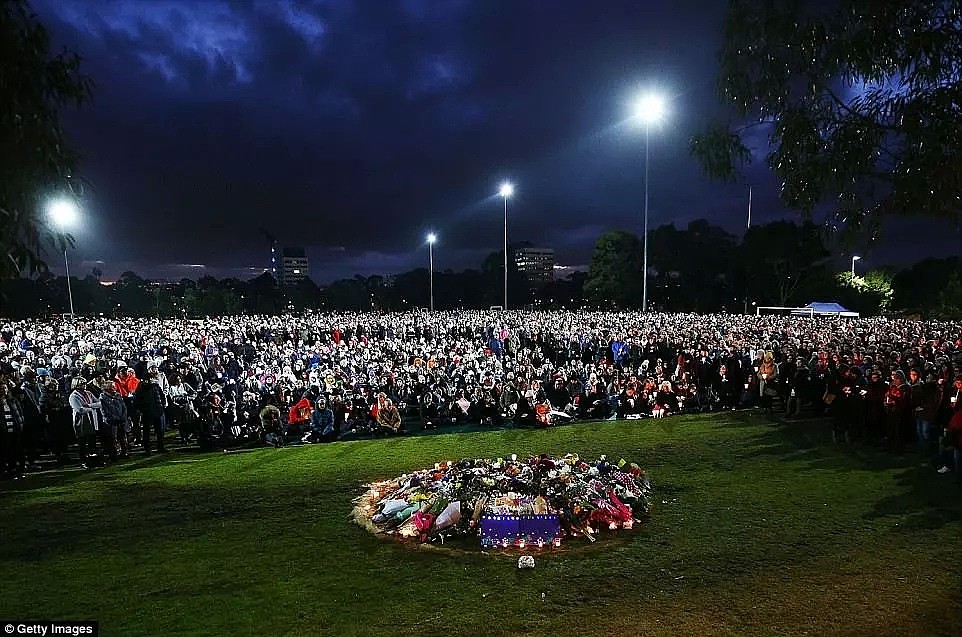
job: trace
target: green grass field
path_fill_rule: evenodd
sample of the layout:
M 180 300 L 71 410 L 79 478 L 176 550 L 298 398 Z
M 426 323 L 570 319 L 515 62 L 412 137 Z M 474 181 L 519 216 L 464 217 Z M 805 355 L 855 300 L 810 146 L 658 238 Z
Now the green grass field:
M 962 488 L 914 457 L 830 445 L 823 424 L 778 425 L 741 413 L 643 421 L 584 424 L 548 430 L 511 430 L 366 441 L 220 454 L 175 453 L 134 460 L 102 470 L 47 472 L 0 486 L 0 618 L 98 619 L 102 635 L 514 635 L 962 635 Z M 657 501 L 651 520 L 627 537 L 592 545 L 570 539 L 565 550 L 538 558 L 535 570 L 517 571 L 516 556 L 467 554 L 404 546 L 372 536 L 347 519 L 361 484 L 447 459 L 542 453 L 621 456 L 649 469 Z

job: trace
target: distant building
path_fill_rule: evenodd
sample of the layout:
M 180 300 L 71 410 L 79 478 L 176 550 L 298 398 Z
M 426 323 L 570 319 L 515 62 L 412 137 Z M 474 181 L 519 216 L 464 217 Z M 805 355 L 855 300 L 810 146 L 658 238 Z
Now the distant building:
M 520 247 L 515 250 L 514 256 L 518 271 L 533 285 L 540 285 L 554 281 L 555 252 L 552 248 Z
M 281 255 L 281 263 L 279 281 L 282 285 L 294 285 L 303 280 L 309 278 L 309 263 L 304 248 L 283 248 Z

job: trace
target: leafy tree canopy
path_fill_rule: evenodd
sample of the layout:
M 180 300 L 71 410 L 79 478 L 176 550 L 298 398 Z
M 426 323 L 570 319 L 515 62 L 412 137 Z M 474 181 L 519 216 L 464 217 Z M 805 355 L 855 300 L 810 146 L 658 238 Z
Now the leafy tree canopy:
M 585 286 L 585 293 L 588 299 L 597 302 L 612 302 L 621 307 L 634 307 L 640 305 L 642 292 L 642 246 L 637 236 L 629 232 L 621 230 L 614 230 L 602 234 L 598 239 L 593 253 Z
M 53 194 L 68 196 L 77 195 L 77 180 L 70 180 L 78 159 L 69 149 L 60 122 L 60 111 L 68 105 L 81 105 L 90 95 L 91 81 L 79 72 L 80 61 L 77 55 L 68 52 L 51 54 L 49 34 L 29 8 L 25 0 L 1 0 L 0 5 L 0 279 L 35 273 L 44 268 L 42 254 L 45 244 L 65 246 L 70 238 L 56 233 L 43 219 L 42 208 L 47 198 Z
M 751 156 L 745 137 L 756 126 L 768 131 L 767 163 L 780 179 L 782 202 L 808 216 L 820 203 L 832 207 L 834 228 L 855 231 L 866 219 L 874 226 L 883 214 L 922 214 L 962 220 L 962 84 L 962 0 L 917 0 L 902 2 L 863 0 L 812 3 L 799 0 L 732 0 L 724 32 L 719 82 L 721 100 L 733 110 L 733 123 L 716 123 L 691 140 L 691 150 L 711 177 L 733 179 Z

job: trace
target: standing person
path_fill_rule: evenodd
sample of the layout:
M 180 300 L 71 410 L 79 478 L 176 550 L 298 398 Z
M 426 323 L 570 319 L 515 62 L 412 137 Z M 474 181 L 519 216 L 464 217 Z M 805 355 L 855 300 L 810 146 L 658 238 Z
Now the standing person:
M 885 397 L 886 421 L 886 431 L 889 448 L 897 453 L 902 451 L 904 438 L 910 428 L 911 408 L 909 390 L 904 373 L 899 369 L 895 369 L 891 375 L 892 380 Z
M 117 361 L 118 370 L 113 382 L 114 382 L 121 397 L 126 398 L 134 394 L 140 382 L 133 370 L 128 367 L 124 361 Z
M 771 413 L 772 409 L 773 399 L 777 394 L 778 369 L 774 362 L 774 357 L 773 352 L 765 352 L 762 362 L 759 366 L 756 375 L 758 382 L 759 404 L 766 412 Z
M 125 401 L 133 435 L 135 441 L 139 440 L 142 435 L 141 419 L 139 411 L 134 404 L 134 396 L 139 386 L 140 382 L 133 369 L 129 368 L 125 362 L 121 360 L 117 361 L 118 371 L 115 377 L 114 382 L 121 398 Z
M 629 358 L 629 346 L 625 341 L 623 337 L 619 333 L 612 342 L 610 348 L 612 356 L 612 362 L 618 370 L 622 370 Z
M 863 396 L 865 420 L 865 436 L 868 441 L 874 443 L 882 440 L 885 434 L 886 412 L 885 401 L 888 390 L 888 385 L 883 379 L 881 371 L 877 369 L 872 369 L 869 374 L 869 381 L 864 390 L 865 392 Z
M 23 381 L 20 387 L 20 393 L 18 397 L 24 421 L 22 443 L 27 463 L 36 464 L 44 444 L 44 439 L 46 424 L 41 404 L 40 386 L 37 381 L 37 376 L 34 370 L 23 366 L 20 370 L 23 377 Z
M 810 372 L 802 357 L 798 357 L 794 366 L 794 371 L 791 375 L 787 377 L 787 388 L 786 417 L 790 418 L 800 416 L 805 397 L 809 395 L 809 391 L 808 387 L 810 380 L 809 378 Z
M 78 444 L 81 463 L 82 468 L 89 468 L 90 450 L 96 451 L 96 437 L 100 429 L 101 423 L 100 403 L 96 398 L 87 388 L 88 381 L 82 376 L 78 376 L 75 380 L 75 387 L 69 396 L 68 401 L 73 413 L 73 430 Z
M 718 399 L 718 403 L 722 409 L 726 409 L 735 410 L 738 402 L 738 398 L 740 390 L 737 374 L 729 371 L 729 367 L 725 364 L 721 364 L 718 372 L 715 376 L 712 383 L 714 392 Z
M 64 464 L 69 442 L 72 437 L 71 410 L 65 399 L 64 394 L 61 390 L 59 380 L 47 375 L 41 387 L 41 405 L 47 421 L 47 437 L 50 447 L 56 458 L 56 462 L 59 467 Z
M 197 414 L 192 404 L 197 394 L 193 387 L 184 380 L 180 373 L 173 372 L 168 395 L 169 399 L 167 411 L 168 425 L 176 425 L 182 442 L 187 443 L 197 419 Z
M 929 373 L 924 382 L 920 383 L 913 392 L 913 411 L 916 422 L 916 431 L 917 441 L 920 453 L 925 454 L 930 453 L 934 437 L 933 431 L 942 399 L 942 389 L 938 384 L 934 373 Z
M 858 426 L 856 420 L 859 413 L 862 398 L 860 394 L 861 386 L 854 367 L 843 367 L 831 375 L 827 392 L 835 397 L 829 407 L 833 425 L 833 442 L 845 441 L 850 442 L 857 438 L 862 428 Z
M 163 420 L 165 409 L 165 396 L 158 382 L 154 377 L 140 383 L 134 395 L 133 404 L 142 416 L 142 437 L 143 451 L 145 455 L 151 455 L 150 440 L 150 434 L 152 428 L 155 433 L 157 442 L 158 452 L 165 452 L 163 428 Z M 155 367 L 153 371 L 154 376 L 159 373 Z
M 12 392 L 11 387 L 3 376 L 0 376 L 0 467 L 4 474 L 12 475 L 15 480 L 24 477 L 25 459 L 23 444 L 24 421 L 20 406 Z
M 115 460 L 119 441 L 121 456 L 125 458 L 129 456 L 129 442 L 127 437 L 129 425 L 126 404 L 119 394 L 113 381 L 105 381 L 104 390 L 100 398 L 101 408 L 104 418 L 104 434 L 102 438 L 104 445 L 107 449 L 111 460 Z
M 148 363 L 147 367 L 148 381 L 157 384 L 161 391 L 163 399 L 164 410 L 161 416 L 161 432 L 165 433 L 167 429 L 167 412 L 169 404 L 169 397 L 170 385 L 168 379 L 165 373 L 161 371 L 158 361 L 153 360 Z

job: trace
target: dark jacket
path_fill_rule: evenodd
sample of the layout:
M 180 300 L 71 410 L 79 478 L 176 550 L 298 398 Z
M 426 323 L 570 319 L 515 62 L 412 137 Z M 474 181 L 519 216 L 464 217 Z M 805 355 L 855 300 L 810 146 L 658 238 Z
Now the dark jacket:
M 159 419 L 163 416 L 164 412 L 165 403 L 163 391 L 157 383 L 151 382 L 141 382 L 134 396 L 134 404 L 146 418 L 155 419 Z
M 123 399 L 119 394 L 112 394 L 105 391 L 101 396 L 101 410 L 104 416 L 105 420 L 109 425 L 122 427 L 126 426 L 127 418 L 127 411 L 126 404 Z

